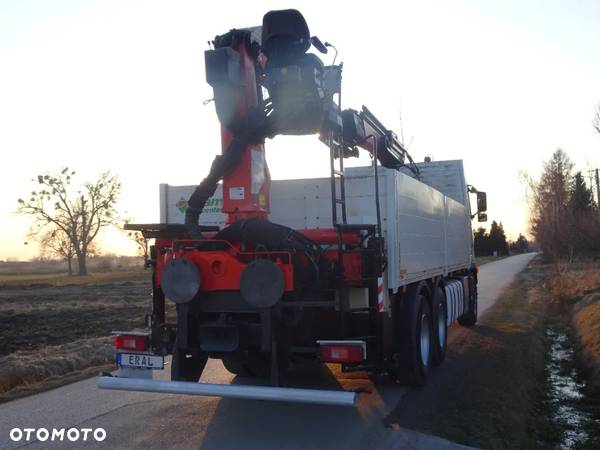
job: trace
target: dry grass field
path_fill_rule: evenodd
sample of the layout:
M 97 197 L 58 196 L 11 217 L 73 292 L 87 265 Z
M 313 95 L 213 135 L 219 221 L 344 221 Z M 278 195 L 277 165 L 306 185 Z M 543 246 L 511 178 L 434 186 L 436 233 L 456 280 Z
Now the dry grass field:
M 22 274 L 0 275 L 0 290 L 7 287 L 26 286 L 48 287 L 52 286 L 56 287 L 93 284 L 141 280 L 149 277 L 149 274 L 142 269 L 120 272 L 101 272 L 95 273 L 85 276 L 69 276 L 65 274 Z
M 110 333 L 115 330 L 128 330 L 144 327 L 144 318 L 151 308 L 151 291 L 150 272 L 141 268 L 138 260 L 137 267 L 122 267 L 118 270 L 95 272 L 85 277 L 72 276 L 23 270 L 19 274 L 7 269 L 8 262 L 0 264 L 0 401 L 60 384 L 114 367 L 114 354 Z M 26 268 L 25 263 L 18 263 L 20 269 Z

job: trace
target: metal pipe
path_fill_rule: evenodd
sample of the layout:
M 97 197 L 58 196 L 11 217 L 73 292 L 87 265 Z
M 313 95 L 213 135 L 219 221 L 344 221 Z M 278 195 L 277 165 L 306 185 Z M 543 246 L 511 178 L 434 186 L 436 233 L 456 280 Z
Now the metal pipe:
M 357 392 L 309 389 L 256 386 L 229 385 L 173 381 L 154 380 L 105 376 L 100 376 L 98 382 L 98 388 L 103 389 L 152 392 L 172 394 L 181 394 L 238 398 L 291 402 L 345 406 L 356 406 Z

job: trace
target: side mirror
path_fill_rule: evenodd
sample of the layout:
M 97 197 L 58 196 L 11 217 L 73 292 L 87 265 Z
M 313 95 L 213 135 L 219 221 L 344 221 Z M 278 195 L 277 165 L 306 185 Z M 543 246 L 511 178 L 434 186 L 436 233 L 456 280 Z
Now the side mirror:
M 488 213 L 481 212 L 477 214 L 478 220 L 478 222 L 487 222 L 488 219 L 487 214 Z
M 479 213 L 487 211 L 487 196 L 485 192 L 479 191 L 477 193 L 477 212 Z M 480 222 L 483 220 L 479 220 Z

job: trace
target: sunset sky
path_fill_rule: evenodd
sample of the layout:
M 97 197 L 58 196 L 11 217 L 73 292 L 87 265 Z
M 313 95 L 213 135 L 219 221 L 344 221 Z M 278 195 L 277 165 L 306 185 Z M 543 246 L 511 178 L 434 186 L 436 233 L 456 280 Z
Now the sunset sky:
M 219 126 L 212 104 L 204 106 L 203 101 L 212 97 L 212 89 L 205 83 L 204 56 L 208 40 L 235 27 L 260 25 L 264 13 L 270 9 L 299 8 L 306 18 L 312 33 L 335 45 L 344 64 L 343 106 L 358 109 L 364 103 L 389 127 L 399 132 L 401 113 L 405 142 L 416 161 L 430 154 L 434 160 L 463 159 L 468 183 L 488 192 L 489 218 L 502 221 L 511 239 L 527 229 L 526 205 L 518 174 L 523 170 L 535 176 L 556 148 L 563 148 L 583 172 L 600 166 L 600 138 L 590 125 L 600 99 L 600 1 L 451 1 L 340 2 L 308 1 L 299 2 L 103 1 L 47 1 L 5 0 L 0 2 L 0 149 L 3 159 L 0 181 L 0 258 L 27 259 L 38 254 L 35 245 L 24 245 L 30 219 L 14 215 L 18 199 L 36 187 L 30 180 L 40 172 L 55 171 L 66 165 L 76 170 L 83 182 L 110 168 L 124 183 L 119 209 L 139 222 L 158 222 L 158 183 L 195 184 L 204 177 L 215 154 L 220 151 Z M 328 151 L 314 136 L 278 138 L 267 143 L 267 159 L 274 179 L 328 176 Z M 102 246 L 105 252 L 135 253 L 135 246 L 116 232 L 105 234 Z M 333 55 L 322 57 L 329 63 Z

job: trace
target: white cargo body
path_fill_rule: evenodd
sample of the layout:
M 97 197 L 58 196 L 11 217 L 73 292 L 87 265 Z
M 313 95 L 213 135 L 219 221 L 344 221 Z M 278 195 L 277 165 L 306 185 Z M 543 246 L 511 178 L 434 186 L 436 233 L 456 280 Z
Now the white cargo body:
M 422 181 L 417 180 L 411 171 L 399 171 L 378 167 L 382 229 L 386 241 L 388 264 L 385 276 L 387 287 L 395 292 L 399 287 L 421 280 L 470 267 L 472 262 L 472 238 L 470 210 L 461 160 L 420 163 Z M 330 177 L 292 180 L 272 180 L 270 221 L 298 229 L 332 227 L 331 185 Z M 345 169 L 346 179 L 347 222 L 353 224 L 377 224 L 373 167 L 358 167 Z M 160 223 L 183 223 L 186 202 L 196 186 L 175 186 L 160 184 Z M 207 202 L 204 213 L 200 217 L 200 224 L 225 226 L 225 215 L 220 212 L 222 201 L 222 190 L 220 185 L 215 196 Z

